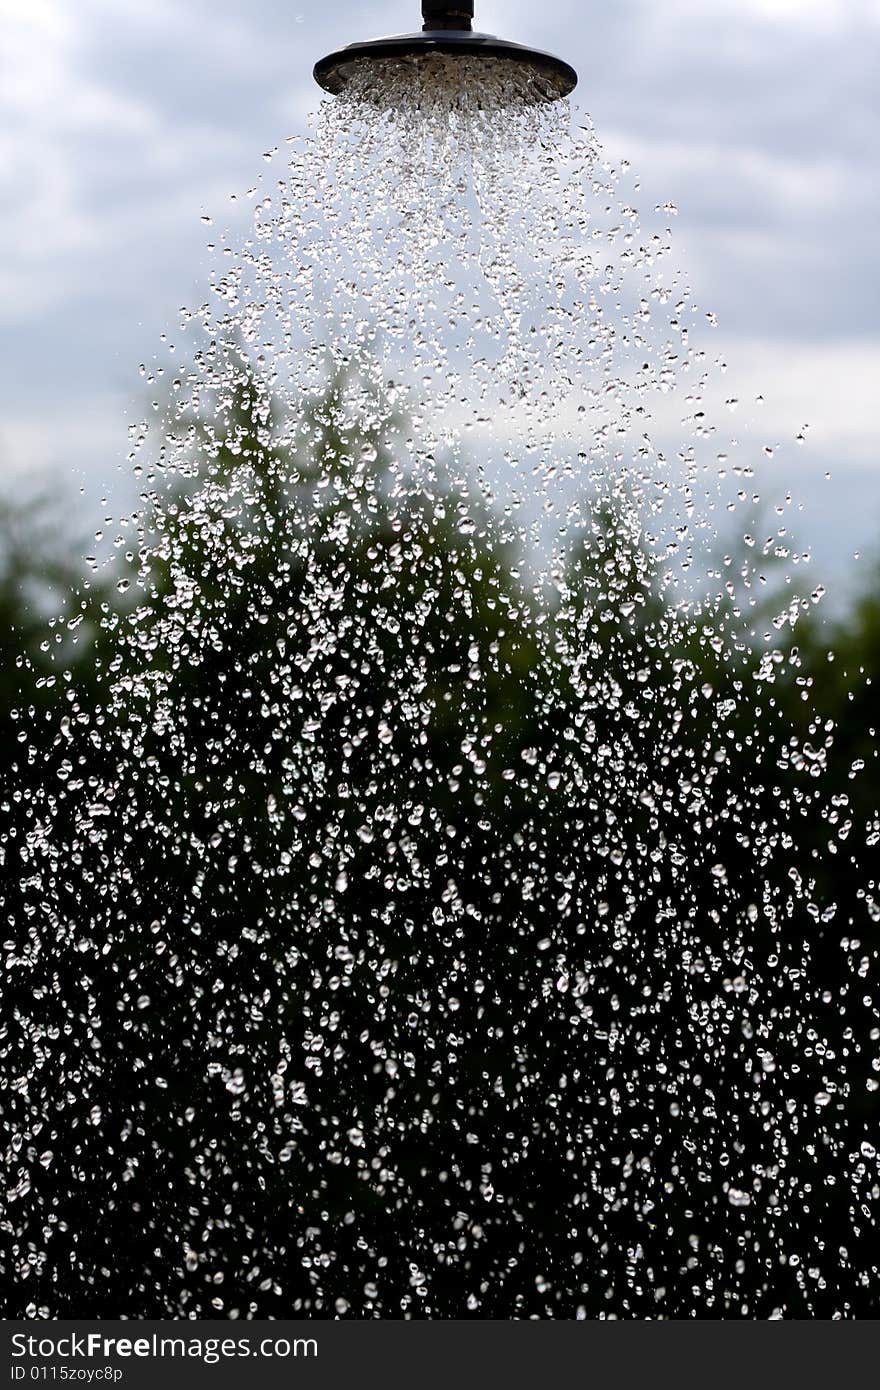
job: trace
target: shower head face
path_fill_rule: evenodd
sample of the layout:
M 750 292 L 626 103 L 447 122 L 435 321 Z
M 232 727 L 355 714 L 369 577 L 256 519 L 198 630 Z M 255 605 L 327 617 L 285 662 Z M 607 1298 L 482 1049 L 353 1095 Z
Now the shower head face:
M 569 64 L 553 55 L 471 30 L 474 5 L 466 0 L 422 1 L 424 29 L 420 32 L 352 44 L 320 60 L 314 68 L 315 79 L 323 89 L 333 95 L 343 94 L 357 73 L 362 73 L 365 65 L 394 65 L 398 69 L 414 64 L 427 66 L 431 59 L 457 60 L 477 57 L 488 63 L 506 63 L 514 66 L 525 81 L 518 84 L 521 91 L 527 90 L 533 104 L 558 100 L 571 94 L 577 83 L 577 73 Z M 471 64 L 462 68 L 472 74 L 475 66 Z M 441 66 L 448 70 L 448 61 Z

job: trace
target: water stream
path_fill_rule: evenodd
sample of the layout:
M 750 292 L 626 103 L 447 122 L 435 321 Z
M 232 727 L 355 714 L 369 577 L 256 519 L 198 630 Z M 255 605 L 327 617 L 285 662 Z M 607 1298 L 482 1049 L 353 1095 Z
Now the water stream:
M 215 269 L 207 302 L 186 312 L 159 360 L 142 370 L 153 407 L 131 441 L 141 505 L 119 528 L 96 650 L 98 698 L 64 677 L 76 626 L 59 634 L 51 743 L 36 739 L 34 710 L 19 710 L 22 768 L 39 757 L 40 785 L 5 797 L 7 980 L 3 1106 L 11 1193 L 0 1226 L 9 1303 L 27 1317 L 847 1317 L 877 1314 L 876 808 L 859 793 L 874 741 L 840 772 L 837 735 L 798 647 L 817 603 L 773 452 L 732 438 L 738 404 L 713 339 L 712 307 L 696 304 L 674 255 L 671 206 L 643 209 L 632 170 L 610 165 L 585 118 L 566 103 L 533 106 L 516 70 L 469 61 L 370 72 L 321 110 L 311 135 L 267 156 L 248 239 L 233 245 L 211 224 Z

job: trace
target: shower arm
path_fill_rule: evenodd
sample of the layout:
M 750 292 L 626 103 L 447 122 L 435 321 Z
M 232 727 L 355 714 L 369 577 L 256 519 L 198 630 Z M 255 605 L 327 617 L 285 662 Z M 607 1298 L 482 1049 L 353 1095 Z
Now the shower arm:
M 442 31 L 469 32 L 473 29 L 474 7 L 473 0 L 422 0 L 423 32 Z

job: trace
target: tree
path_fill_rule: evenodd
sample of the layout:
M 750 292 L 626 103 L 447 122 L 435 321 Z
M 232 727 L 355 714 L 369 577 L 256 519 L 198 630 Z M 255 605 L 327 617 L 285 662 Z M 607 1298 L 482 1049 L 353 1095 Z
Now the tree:
M 478 492 L 454 476 L 408 474 L 407 429 L 364 362 L 344 363 L 295 420 L 286 419 L 235 347 L 216 376 L 212 408 L 184 422 L 168 478 L 157 464 L 126 590 L 66 688 L 67 714 L 52 706 L 11 814 L 26 869 L 6 911 L 28 929 L 13 953 L 6 1101 L 16 1191 L 0 1263 L 14 1306 L 73 1316 L 574 1316 L 807 1315 L 872 1309 L 866 1224 L 853 1216 L 840 1158 L 861 1137 L 867 1114 L 842 1093 L 833 1134 L 812 1098 L 831 1063 L 806 1049 L 854 1050 L 850 1011 L 829 1021 L 821 1003 L 829 952 L 815 949 L 811 906 L 826 911 L 814 856 L 815 796 L 790 698 L 816 658 L 810 648 L 770 698 L 735 605 L 687 612 L 671 607 L 633 510 L 596 514 L 555 576 L 556 598 L 526 584 L 527 566 Z M 865 881 L 863 861 L 853 866 L 852 912 Z

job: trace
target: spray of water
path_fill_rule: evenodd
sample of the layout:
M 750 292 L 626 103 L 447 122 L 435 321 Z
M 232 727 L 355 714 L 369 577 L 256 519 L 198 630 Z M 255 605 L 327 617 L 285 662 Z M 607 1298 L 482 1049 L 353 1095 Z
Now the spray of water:
M 731 398 L 711 328 L 674 261 L 667 207 L 639 214 L 638 189 L 562 103 L 538 104 L 515 66 L 440 59 L 366 67 L 254 188 L 254 229 L 240 246 L 218 239 L 209 301 L 182 315 L 178 341 L 148 373 L 157 419 L 132 433 L 141 504 L 118 534 L 117 587 L 96 645 L 103 697 L 89 706 L 56 658 L 63 700 L 39 795 L 7 798 L 6 862 L 16 869 L 5 907 L 11 1007 L 3 1039 L 10 1196 L 2 1221 L 4 1274 L 27 1316 L 848 1317 L 876 1310 L 876 1014 L 869 935 L 879 913 L 867 865 L 878 832 L 824 783 L 835 731 L 814 711 L 795 631 L 816 600 L 789 529 L 790 498 L 775 499 L 772 454 L 725 436 Z M 20 710 L 22 757 L 37 753 L 32 711 Z

